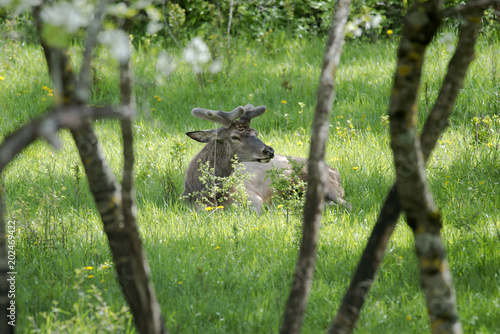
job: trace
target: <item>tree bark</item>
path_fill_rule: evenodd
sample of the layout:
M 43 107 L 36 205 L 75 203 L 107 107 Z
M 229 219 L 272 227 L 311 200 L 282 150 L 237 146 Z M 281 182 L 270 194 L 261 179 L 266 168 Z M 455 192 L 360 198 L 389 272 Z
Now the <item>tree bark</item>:
M 357 322 L 362 308 L 370 287 L 374 280 L 377 271 L 380 266 L 390 236 L 393 232 L 401 211 L 401 205 L 394 185 L 391 189 L 382 209 L 352 280 L 332 325 L 329 333 L 351 333 Z M 470 63 L 474 57 L 474 48 L 480 26 L 477 17 L 481 15 L 481 11 L 470 12 L 477 18 L 472 20 L 467 17 L 462 26 L 456 50 L 451 60 L 437 100 L 424 125 L 421 137 L 423 158 L 426 163 L 439 138 L 448 125 L 448 121 L 452 108 L 460 90 L 463 86 L 465 75 Z
M 440 213 L 434 202 L 426 180 L 424 161 L 419 139 L 416 134 L 417 118 L 417 95 L 426 48 L 435 34 L 440 24 L 442 12 L 440 0 L 417 3 L 409 13 L 398 52 L 398 60 L 389 110 L 391 143 L 396 171 L 396 185 L 402 208 L 406 214 L 407 221 L 414 234 L 422 287 L 425 295 L 433 333 L 461 333 L 462 331 L 456 308 L 455 294 L 450 271 L 446 258 L 445 249 L 440 233 L 441 227 L 441 218 Z
M 10 135 L 6 137 L 0 146 L 0 176 L 9 162 L 13 160 L 20 152 L 38 138 L 45 138 L 52 144 L 56 146 L 59 142 L 56 134 L 59 129 L 66 127 L 77 127 L 93 118 L 122 116 L 122 113 L 110 108 L 86 108 L 74 108 L 67 110 L 57 110 L 45 116 L 22 127 Z M 8 323 L 15 320 L 19 316 L 18 307 L 14 304 L 14 318 L 8 318 L 11 314 L 8 308 L 12 308 L 11 302 L 16 300 L 8 296 L 16 293 L 15 290 L 10 288 L 15 286 L 15 281 L 16 277 L 15 264 L 9 263 L 7 248 L 7 243 L 12 248 L 15 255 L 15 238 L 7 239 L 6 234 L 4 216 L 3 189 L 0 184 L 0 320 L 0 333 L 14 333 L 15 327 Z M 9 234 L 13 235 L 12 229 L 9 229 Z M 86 109 L 86 113 L 81 111 Z
M 144 254 L 136 223 L 136 212 L 133 182 L 132 118 L 135 109 L 133 96 L 130 63 L 121 65 L 121 74 L 120 87 L 125 105 L 121 107 L 125 116 L 122 123 L 125 159 L 124 163 L 123 190 L 119 185 L 107 162 L 90 121 L 71 131 L 87 175 L 89 186 L 96 203 L 112 253 L 119 282 L 131 309 L 139 333 L 166 333 L 160 310 L 153 287 L 150 281 L 150 269 Z M 67 50 L 54 48 L 41 41 L 54 85 L 61 96 L 56 101 L 56 105 L 74 108 L 86 104 L 89 96 L 90 88 L 89 72 L 92 52 L 104 13 L 105 6 L 101 4 L 89 29 L 81 72 L 77 81 L 67 54 Z M 40 17 L 42 6 L 37 6 L 32 13 L 40 37 L 43 23 Z
M 336 69 L 340 61 L 340 57 L 344 40 L 344 31 L 350 7 L 350 0 L 337 0 L 334 18 L 327 43 L 323 63 L 322 73 L 319 82 L 317 101 L 313 123 L 311 139 L 310 154 L 308 162 L 308 186 L 304 210 L 303 225 L 303 233 L 299 256 L 289 297 L 285 310 L 284 319 L 280 331 L 282 333 L 299 333 L 300 331 L 308 300 L 316 261 L 317 238 L 322 212 L 322 201 L 326 176 L 326 169 L 324 157 L 329 128 L 329 117 L 331 112 L 334 95 L 334 77 Z

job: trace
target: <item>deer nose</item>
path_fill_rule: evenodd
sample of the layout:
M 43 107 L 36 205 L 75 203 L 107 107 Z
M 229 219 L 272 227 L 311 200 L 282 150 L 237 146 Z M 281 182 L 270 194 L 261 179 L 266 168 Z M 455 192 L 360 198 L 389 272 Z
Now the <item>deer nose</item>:
M 273 158 L 274 156 L 274 149 L 268 146 L 266 146 L 263 151 L 263 154 L 267 156 L 269 158 Z

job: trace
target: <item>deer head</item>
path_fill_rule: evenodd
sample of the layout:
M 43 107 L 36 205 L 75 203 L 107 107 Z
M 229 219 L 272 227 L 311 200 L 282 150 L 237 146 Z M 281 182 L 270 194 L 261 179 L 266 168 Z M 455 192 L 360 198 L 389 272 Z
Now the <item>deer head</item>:
M 209 143 L 213 142 L 217 145 L 223 145 L 225 156 L 233 157 L 235 154 L 240 162 L 255 161 L 265 163 L 269 162 L 274 156 L 274 150 L 261 141 L 258 137 L 258 132 L 249 126 L 252 119 L 263 114 L 266 110 L 265 106 L 255 107 L 249 103 L 245 107 L 238 107 L 231 112 L 216 111 L 199 108 L 194 108 L 191 113 L 195 117 L 222 125 L 222 127 L 215 129 L 196 131 L 185 133 L 191 138 L 197 141 L 205 143 Z

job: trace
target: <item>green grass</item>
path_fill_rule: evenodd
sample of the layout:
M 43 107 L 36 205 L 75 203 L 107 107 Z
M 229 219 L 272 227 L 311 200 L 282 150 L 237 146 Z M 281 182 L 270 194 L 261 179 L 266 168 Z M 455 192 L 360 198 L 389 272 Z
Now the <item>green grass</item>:
M 323 40 L 297 40 L 276 45 L 272 48 L 238 42 L 220 75 L 206 75 L 202 88 L 188 66 L 182 63 L 164 85 L 155 85 L 154 49 L 137 48 L 135 56 L 139 116 L 135 124 L 136 178 L 140 230 L 152 273 L 152 278 L 166 324 L 173 333 L 270 333 L 278 330 L 292 279 L 299 244 L 300 218 L 293 214 L 288 222 L 284 211 L 272 205 L 260 216 L 241 210 L 193 211 L 179 200 L 186 165 L 202 146 L 186 137 L 184 132 L 214 127 L 189 115 L 193 106 L 226 110 L 248 103 L 267 105 L 268 112 L 251 123 L 262 139 L 281 154 L 307 157 L 310 124 L 313 114 L 324 46 Z M 122 312 L 124 300 L 111 268 L 102 267 L 111 262 L 111 255 L 73 143 L 67 130 L 61 132 L 63 147 L 59 152 L 38 140 L 13 161 L 3 175 L 7 220 L 17 220 L 17 331 L 26 333 L 39 328 L 43 333 L 63 327 L 66 332 L 134 332 L 129 315 Z M 471 118 L 498 115 L 500 79 L 499 41 L 483 40 L 477 45 L 477 55 L 455 108 L 450 125 L 426 168 L 432 192 L 443 213 L 443 235 L 455 284 L 459 314 L 466 333 L 499 333 L 500 305 L 500 237 L 500 190 L 499 123 L 493 124 L 490 133 L 478 143 Z M 336 312 L 394 176 L 387 129 L 380 117 L 386 114 L 395 63 L 396 42 L 388 41 L 377 44 L 346 43 L 337 75 L 336 93 L 326 160 L 340 171 L 347 200 L 354 206 L 351 212 L 334 206 L 325 209 L 319 241 L 318 261 L 303 333 L 324 332 Z M 401 218 L 361 316 L 357 333 L 413 333 L 429 331 L 425 300 L 420 289 L 412 233 Z M 53 90 L 39 46 L 10 44 L 11 55 L 2 53 L 0 67 L 0 104 L 2 108 L 0 131 L 2 137 L 51 107 L 51 96 L 45 86 Z M 431 46 L 423 78 L 424 88 L 420 95 L 420 125 L 437 95 L 450 53 L 437 43 Z M 100 52 L 96 68 L 97 85 L 93 92 L 93 105 L 118 102 L 117 69 L 105 52 Z M 110 165 L 119 179 L 122 162 L 119 122 L 106 120 L 94 123 Z M 282 88 L 283 74 L 293 89 Z M 302 115 L 298 102 L 306 104 Z M 180 50 L 170 50 L 173 55 L 181 55 Z

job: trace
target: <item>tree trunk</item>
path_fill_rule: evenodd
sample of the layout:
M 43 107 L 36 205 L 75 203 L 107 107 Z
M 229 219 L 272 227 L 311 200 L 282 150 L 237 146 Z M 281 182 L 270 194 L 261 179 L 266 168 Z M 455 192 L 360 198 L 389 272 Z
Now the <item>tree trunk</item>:
M 319 83 L 318 94 L 312 130 L 310 152 L 308 163 L 308 186 L 304 210 L 303 225 L 303 235 L 297 264 L 291 290 L 285 311 L 284 318 L 280 331 L 282 333 L 299 333 L 300 331 L 309 296 L 316 259 L 317 243 L 317 236 L 322 213 L 322 201 L 326 176 L 326 166 L 324 160 L 325 149 L 329 127 L 329 120 L 334 94 L 334 77 L 336 69 L 340 61 L 340 56 L 344 40 L 344 31 L 350 7 L 350 0 L 337 0 L 335 14 L 326 48 L 323 64 L 322 72 Z
M 334 333 L 351 333 L 359 318 L 360 312 L 382 260 L 389 239 L 394 229 L 401 211 L 401 205 L 394 185 L 391 189 L 382 209 L 352 280 L 329 332 Z M 426 163 L 439 138 L 446 128 L 455 101 L 462 86 L 467 69 L 474 56 L 474 47 L 480 26 L 478 18 L 482 12 L 478 9 L 471 12 L 472 16 L 468 15 L 462 26 L 456 51 L 449 64 L 446 76 L 435 104 L 426 121 L 421 136 L 423 158 Z

